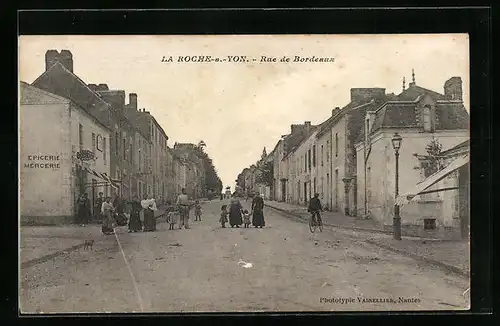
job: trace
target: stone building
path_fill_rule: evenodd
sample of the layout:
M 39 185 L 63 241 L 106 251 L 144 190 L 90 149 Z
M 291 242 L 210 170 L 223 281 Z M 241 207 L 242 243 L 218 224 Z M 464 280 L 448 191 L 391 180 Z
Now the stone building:
M 298 146 L 302 142 L 309 137 L 316 127 L 312 126 L 310 121 L 307 121 L 303 124 L 292 124 L 290 130 L 290 134 L 283 135 L 273 150 L 274 153 L 273 158 L 273 172 L 274 176 L 273 185 L 273 196 L 274 200 L 285 201 L 290 197 L 287 193 L 287 189 L 289 188 L 289 181 L 286 176 L 288 174 L 288 170 L 282 161 L 287 154 Z
M 443 95 L 418 86 L 413 82 L 396 98 L 386 102 L 375 110 L 367 112 L 363 131 L 359 136 L 356 144 L 358 177 L 357 181 L 358 189 L 367 189 L 358 193 L 358 203 L 366 203 L 360 207 L 362 215 L 367 215 L 389 228 L 392 224 L 395 196 L 395 155 L 391 140 L 396 132 L 403 138 L 399 158 L 399 193 L 404 194 L 426 177 L 417 155 L 426 154 L 426 149 L 431 142 L 436 141 L 444 148 L 450 148 L 469 139 L 469 116 L 463 104 L 460 78 L 454 77 L 446 82 Z M 450 225 L 440 213 L 442 203 L 441 194 L 437 193 L 429 197 L 425 195 L 404 206 L 401 211 L 403 234 L 424 235 L 428 233 L 423 222 L 435 214 L 435 233 Z
M 76 214 L 77 197 L 86 192 L 91 200 L 91 208 L 94 209 L 94 200 L 100 191 L 107 195 L 118 186 L 110 177 L 110 161 L 109 142 L 111 132 L 108 127 L 71 100 L 21 82 L 20 89 L 19 127 L 20 145 L 20 205 L 21 223 L 54 224 L 73 222 Z M 78 154 L 85 150 L 92 154 L 94 159 L 87 161 L 80 160 Z

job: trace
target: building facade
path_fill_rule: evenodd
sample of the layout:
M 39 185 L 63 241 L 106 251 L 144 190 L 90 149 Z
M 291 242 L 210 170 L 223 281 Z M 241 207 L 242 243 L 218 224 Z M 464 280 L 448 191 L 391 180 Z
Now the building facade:
M 427 176 L 418 156 L 426 153 L 431 143 L 438 143 L 444 148 L 449 148 L 468 140 L 469 117 L 461 98 L 461 82 L 459 78 L 451 78 L 445 85 L 452 83 L 452 87 L 445 87 L 444 95 L 417 86 L 414 82 L 394 100 L 386 102 L 376 110 L 367 112 L 365 119 L 365 127 L 356 144 L 357 158 L 357 171 L 365 171 L 366 177 L 357 177 L 358 190 L 358 203 L 364 203 L 361 214 L 369 216 L 390 229 L 392 222 L 395 199 L 395 154 L 391 141 L 396 132 L 403 138 L 399 156 L 399 194 L 405 193 Z M 422 235 L 439 232 L 450 226 L 447 214 L 439 214 L 442 210 L 442 194 L 438 193 L 416 199 L 401 209 L 403 234 Z M 435 215 L 436 231 L 427 232 L 423 223 L 431 217 Z
M 55 224 L 63 222 L 73 222 L 76 214 L 77 197 L 86 192 L 91 200 L 91 208 L 94 208 L 94 201 L 100 191 L 108 195 L 116 185 L 110 178 L 110 155 L 109 148 L 110 130 L 87 112 L 69 99 L 42 90 L 22 82 L 20 88 L 20 198 L 22 223 Z M 84 161 L 78 159 L 77 152 L 88 151 L 93 154 L 94 160 Z

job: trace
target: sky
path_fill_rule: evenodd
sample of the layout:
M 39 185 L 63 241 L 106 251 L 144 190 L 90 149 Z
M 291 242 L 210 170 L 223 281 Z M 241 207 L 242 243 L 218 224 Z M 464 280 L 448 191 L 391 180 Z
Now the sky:
M 128 35 L 98 36 L 94 35 L 19 36 L 19 79 L 30 84 L 45 70 L 45 54 L 48 49 L 70 50 L 73 55 L 74 71 L 84 82 L 96 84 L 105 83 L 110 89 L 125 90 L 128 104 L 128 93 L 138 93 L 138 106 L 151 112 L 169 137 L 169 147 L 176 142 L 198 143 L 201 139 L 207 144 L 206 151 L 212 159 L 224 186 L 234 187 L 236 177 L 242 169 L 255 163 L 260 157 L 264 148 L 270 153 L 281 136 L 290 132 L 290 125 L 309 121 L 317 125 L 329 117 L 333 108 L 349 104 L 351 88 L 378 87 L 385 88 L 387 93 L 399 94 L 402 90 L 402 78 L 406 76 L 406 86 L 411 81 L 414 68 L 416 85 L 442 93 L 445 81 L 454 76 L 462 77 L 465 107 L 469 111 L 469 42 L 467 34 L 398 34 L 392 35 L 264 35 L 188 36 L 176 35 L 132 36 Z M 247 56 L 248 62 L 176 62 L 179 56 L 192 56 L 204 55 L 222 59 L 231 56 Z M 293 60 L 295 56 L 308 57 L 312 56 L 334 58 L 334 62 L 279 62 L 285 55 Z M 276 57 L 278 62 L 261 62 L 261 56 Z M 172 58 L 175 62 L 162 62 L 163 56 Z

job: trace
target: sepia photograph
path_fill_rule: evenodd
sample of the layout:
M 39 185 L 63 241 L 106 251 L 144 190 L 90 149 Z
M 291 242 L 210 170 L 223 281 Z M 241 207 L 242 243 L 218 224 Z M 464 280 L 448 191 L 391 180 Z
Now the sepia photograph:
M 469 34 L 365 34 L 277 35 L 22 35 L 18 36 L 19 242 L 19 306 L 21 314 L 129 313 L 449 311 L 470 310 L 469 121 L 470 107 Z

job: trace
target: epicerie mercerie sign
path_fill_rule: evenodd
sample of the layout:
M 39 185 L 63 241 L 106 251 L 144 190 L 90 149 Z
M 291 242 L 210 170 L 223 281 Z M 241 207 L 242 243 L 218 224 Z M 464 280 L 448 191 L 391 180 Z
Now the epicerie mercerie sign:
M 41 154 L 37 155 L 28 155 L 27 158 L 28 162 L 24 164 L 24 168 L 35 169 L 59 169 L 60 167 L 60 156 L 58 155 L 44 155 Z

